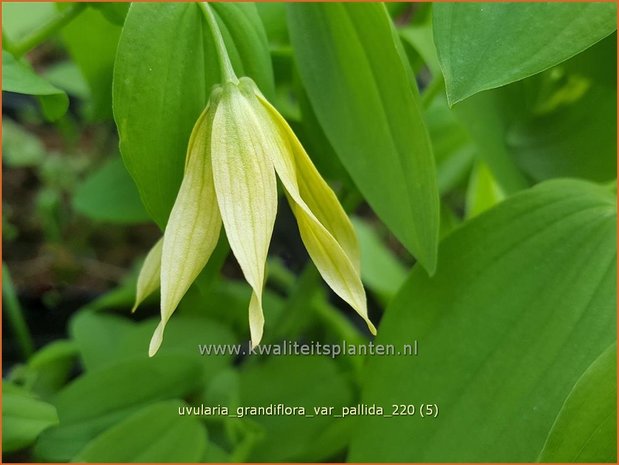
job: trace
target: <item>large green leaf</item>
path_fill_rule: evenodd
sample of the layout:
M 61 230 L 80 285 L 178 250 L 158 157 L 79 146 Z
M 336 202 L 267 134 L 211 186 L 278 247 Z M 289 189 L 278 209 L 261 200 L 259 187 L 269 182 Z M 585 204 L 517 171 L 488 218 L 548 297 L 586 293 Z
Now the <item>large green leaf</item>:
M 178 354 L 170 355 L 163 354 L 153 359 L 123 361 L 82 375 L 58 393 L 53 403 L 57 409 L 60 420 L 59 426 L 46 431 L 40 436 L 35 448 L 36 457 L 43 460 L 60 462 L 69 460 L 85 446 L 89 441 L 108 428 L 145 406 L 157 401 L 182 397 L 198 388 L 201 378 L 195 374 L 201 372 L 201 364 L 185 355 Z
M 359 189 L 375 211 L 404 245 L 414 254 L 427 270 L 433 271 L 436 263 L 439 215 L 437 183 L 429 137 L 423 122 L 417 92 L 404 59 L 404 55 L 384 6 L 378 3 L 355 4 L 299 3 L 289 5 L 289 27 L 301 77 L 317 117 L 334 149 Z
M 563 462 L 567 463 L 582 462 L 604 462 L 617 463 L 617 347 L 614 343 L 590 366 L 577 383 L 564 405 L 547 440 L 539 460 L 543 462 Z
M 419 357 L 377 357 L 370 360 L 363 390 L 363 402 L 384 405 L 390 414 L 392 404 L 438 404 L 439 417 L 404 416 L 362 418 L 351 446 L 351 461 L 470 462 L 529 462 L 536 459 L 563 403 L 583 372 L 616 337 L 616 206 L 614 195 L 604 188 L 583 181 L 561 180 L 547 182 L 514 196 L 457 229 L 442 242 L 438 272 L 432 279 L 416 268 L 386 313 L 376 343 L 394 344 L 396 350 L 416 339 L 419 343 Z
M 185 417 L 179 415 L 179 409 L 188 406 L 178 399 L 154 404 L 143 409 L 117 425 L 107 430 L 87 444 L 83 450 L 72 460 L 76 462 L 114 462 L 118 463 L 199 462 L 206 450 L 207 440 L 206 430 L 198 418 L 194 416 Z
M 26 390 L 20 387 L 3 381 L 2 386 L 3 399 L 2 412 L 3 431 L 2 438 L 2 449 L 5 453 L 21 449 L 31 444 L 39 435 L 42 431 L 58 423 L 58 417 L 54 406 L 40 400 Z
M 38 75 L 27 65 L 17 60 L 9 53 L 4 50 L 2 52 L 2 90 L 12 92 L 35 96 L 39 97 L 39 101 L 44 115 L 48 120 L 55 120 L 62 116 L 66 111 L 68 107 L 69 101 L 65 92 L 54 86 L 46 80 Z
M 444 73 L 449 101 L 454 104 L 480 91 L 499 87 L 535 74 L 553 66 L 577 54 L 616 30 L 616 7 L 614 3 L 590 2 L 551 3 L 547 2 L 531 3 L 438 3 L 434 5 L 433 17 L 434 23 L 434 35 L 442 68 Z
M 134 3 L 129 9 L 118 47 L 114 73 L 114 115 L 120 136 L 120 144 L 124 162 L 136 182 L 146 209 L 161 227 L 165 225 L 182 179 L 185 154 L 190 132 L 207 102 L 211 87 L 220 81 L 220 72 L 212 37 L 197 3 Z M 251 76 L 268 95 L 272 85 L 272 73 L 266 38 L 254 6 L 250 4 L 212 4 L 216 11 L 237 74 Z

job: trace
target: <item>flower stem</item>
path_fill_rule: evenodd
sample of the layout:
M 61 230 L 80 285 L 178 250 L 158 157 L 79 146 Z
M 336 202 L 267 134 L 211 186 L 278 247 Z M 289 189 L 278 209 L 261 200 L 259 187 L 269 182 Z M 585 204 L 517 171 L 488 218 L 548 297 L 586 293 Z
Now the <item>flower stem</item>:
M 3 262 L 2 269 L 2 291 L 5 314 L 14 333 L 23 356 L 27 360 L 34 351 L 34 345 L 22 312 L 21 306 L 19 304 L 7 266 Z
M 221 31 L 212 8 L 207 2 L 198 2 L 201 8 L 211 31 L 218 57 L 221 74 L 221 78 L 223 82 L 231 82 L 237 84 L 239 81 L 233 69 Z
M 59 13 L 33 33 L 21 41 L 17 43 L 12 44 L 12 52 L 16 57 L 20 57 L 36 47 L 53 35 L 65 26 L 83 11 L 86 7 L 86 3 L 74 3 L 65 10 Z

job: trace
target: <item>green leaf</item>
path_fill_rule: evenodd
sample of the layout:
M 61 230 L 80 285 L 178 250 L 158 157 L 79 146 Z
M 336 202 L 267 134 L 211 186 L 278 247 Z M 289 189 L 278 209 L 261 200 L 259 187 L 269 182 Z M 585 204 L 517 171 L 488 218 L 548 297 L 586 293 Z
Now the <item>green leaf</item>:
M 379 297 L 383 303 L 387 303 L 397 292 L 399 288 L 406 279 L 407 269 L 396 257 L 390 249 L 385 245 L 375 229 L 368 223 L 357 217 L 353 217 L 352 220 L 359 242 L 361 253 L 361 269 L 362 279 L 365 285 Z
M 139 195 L 134 184 L 120 158 L 116 156 L 111 158 L 102 166 L 88 177 L 77 187 L 72 201 L 74 209 L 78 212 L 94 220 L 125 224 L 141 223 L 149 221 L 149 217 L 140 201 Z
M 32 167 L 41 166 L 45 160 L 47 152 L 41 140 L 34 134 L 28 131 L 22 126 L 16 123 L 11 119 L 7 117 L 2 119 L 2 132 L 3 136 L 2 141 L 3 161 L 7 166 L 15 168 Z
M 14 42 L 22 39 L 34 30 L 40 27 L 56 15 L 56 8 L 54 2 L 9 2 L 5 3 L 3 2 L 1 6 L 2 10 L 2 31 Z
M 358 425 L 349 456 L 350 461 L 437 462 L 531 462 L 537 458 L 556 417 L 576 382 L 596 357 L 616 339 L 616 202 L 610 190 L 580 180 L 549 181 L 506 200 L 498 206 L 463 225 L 442 242 L 438 272 L 432 279 L 416 268 L 385 313 L 376 344 L 393 344 L 397 349 L 418 339 L 420 355 L 370 358 L 363 389 L 362 402 L 384 405 L 391 414 L 391 404 L 438 404 L 438 418 L 416 416 L 363 417 Z
M 617 445 L 617 345 L 613 344 L 599 356 L 581 377 L 568 397 L 555 422 L 539 459 L 542 462 L 557 462 L 572 463 L 577 462 L 598 463 L 605 462 L 616 463 Z
M 437 250 L 439 214 L 438 194 L 432 152 L 427 132 L 423 122 L 417 93 L 387 12 L 382 4 L 353 4 L 300 3 L 289 5 L 289 27 L 301 77 L 317 117 L 328 139 L 361 192 L 375 211 L 397 237 L 431 273 L 435 269 Z
M 509 195 L 527 186 L 527 177 L 539 181 L 555 177 L 577 177 L 602 182 L 610 181 L 616 177 L 616 33 L 608 37 L 571 59 L 542 73 L 498 89 L 482 92 L 456 105 L 454 110 L 479 147 L 480 158 L 488 165 L 501 188 Z
M 200 377 L 195 374 L 201 372 L 201 364 L 185 355 L 177 354 L 173 355 L 161 354 L 153 359 L 123 361 L 82 375 L 62 390 L 54 400 L 60 420 L 60 426 L 48 430 L 40 436 L 35 448 L 35 456 L 40 460 L 61 462 L 70 460 L 91 440 L 105 430 L 142 408 L 154 402 L 169 399 L 181 398 L 199 387 Z
M 478 94 L 458 104 L 454 109 L 455 113 L 463 126 L 476 143 L 479 159 L 487 164 L 500 187 L 507 194 L 512 194 L 528 187 L 528 181 L 516 163 L 507 146 L 506 134 L 509 127 L 509 121 L 512 116 L 513 110 L 510 105 L 513 101 L 511 97 L 512 87 Z
M 93 312 L 80 312 L 71 320 L 71 334 L 79 346 L 82 358 L 87 370 L 96 370 L 129 359 L 147 359 L 148 345 L 153 332 L 158 323 L 157 319 L 151 319 L 137 324 L 119 316 Z M 217 322 L 203 317 L 191 317 L 179 315 L 170 321 L 160 353 L 186 355 L 201 365 L 202 371 L 210 376 L 228 365 L 233 360 L 231 356 L 222 355 L 215 357 L 205 357 L 200 355 L 198 344 L 229 344 L 238 343 L 228 328 Z M 116 341 L 113 347 L 109 347 L 109 340 Z
M 179 416 L 179 408 L 187 406 L 184 402 L 177 400 L 155 403 L 143 409 L 111 428 L 107 430 L 86 445 L 82 451 L 73 458 L 72 462 L 108 462 L 125 463 L 198 462 L 206 450 L 207 438 L 206 430 L 197 417 L 193 416 L 187 417 Z
M 89 6 L 98 10 L 104 15 L 107 20 L 116 25 L 121 26 L 123 25 L 131 2 L 109 2 L 104 3 L 96 2 L 90 2 Z
M 48 68 L 46 68 L 42 75 L 46 79 L 51 83 L 71 95 L 85 100 L 89 98 L 90 91 L 89 90 L 88 85 L 81 73 L 81 72 L 75 63 L 67 60 L 53 65 Z
M 161 228 L 165 225 L 182 179 L 185 156 L 190 133 L 199 115 L 206 105 L 211 87 L 221 79 L 212 37 L 198 5 L 194 3 L 135 3 L 129 9 L 119 43 L 114 72 L 114 114 L 120 137 L 120 146 L 124 161 L 137 186 L 146 209 Z M 267 95 L 272 86 L 272 73 L 266 39 L 253 5 L 213 4 L 214 9 L 220 16 L 220 24 L 237 74 L 251 76 Z
M 433 6 L 434 35 L 439 57 L 446 81 L 448 99 L 452 105 L 478 92 L 502 86 L 543 71 L 575 55 L 612 33 L 616 28 L 616 5 L 612 3 L 555 3 L 541 2 L 536 3 L 438 3 Z
M 46 80 L 38 75 L 27 65 L 17 60 L 9 53 L 4 50 L 2 52 L 2 90 L 5 91 L 35 96 L 39 97 L 39 101 L 44 115 L 48 120 L 55 120 L 61 117 L 67 111 L 69 102 L 68 97 L 64 91 L 54 86 Z
M 512 108 L 522 107 L 524 102 L 529 102 L 511 124 L 506 134 L 507 145 L 517 165 L 537 182 L 554 177 L 578 177 L 601 182 L 615 180 L 617 169 L 617 114 L 616 110 L 617 92 L 617 35 L 613 34 L 584 52 L 554 68 L 514 85 L 516 94 L 509 103 Z M 494 92 L 508 91 L 502 89 Z
M 286 21 L 286 4 L 283 2 L 257 2 L 256 5 L 257 10 L 263 24 L 270 43 L 282 46 L 289 44 L 289 36 Z
M 477 149 L 467 131 L 454 113 L 448 106 L 444 93 L 436 97 L 424 112 L 424 117 L 430 134 L 437 170 L 437 179 L 439 192 L 443 195 L 451 191 L 466 179 L 467 174 L 469 173 L 475 157 Z
M 5 381 L 2 385 L 2 420 L 3 424 L 2 445 L 3 452 L 12 452 L 23 448 L 29 445 L 46 429 L 58 423 L 58 418 L 54 406 L 39 400 L 25 389 Z
M 468 219 L 478 215 L 483 212 L 493 207 L 504 199 L 505 195 L 501 189 L 497 184 L 486 164 L 482 162 L 478 162 L 475 166 L 471 174 L 466 196 L 466 218 Z
M 57 392 L 69 379 L 74 368 L 77 357 L 77 349 L 75 345 L 72 341 L 62 340 L 57 340 L 50 343 L 38 351 L 28 360 L 26 377 L 29 376 L 30 389 L 43 398 L 47 399 Z
M 311 356 L 306 357 L 272 357 L 259 364 L 248 366 L 241 373 L 240 385 L 241 389 L 241 406 L 267 406 L 271 404 L 283 404 L 289 406 L 302 406 L 306 408 L 306 414 L 314 414 L 313 407 L 320 406 L 332 406 L 336 411 L 352 402 L 352 393 L 349 383 L 339 372 L 335 362 L 325 357 Z M 300 416 L 255 416 L 250 417 L 265 429 L 264 439 L 255 445 L 249 461 L 256 462 L 309 461 L 321 461 L 344 447 L 346 438 L 340 436 L 339 441 L 329 444 L 330 448 L 319 448 L 317 442 L 332 425 L 339 420 L 330 416 L 318 416 L 311 418 Z
M 436 49 L 434 44 L 432 24 L 430 20 L 421 24 L 413 24 L 397 30 L 403 42 L 414 49 L 419 55 L 434 77 L 440 76 L 441 71 Z
M 86 111 L 89 119 L 98 120 L 108 120 L 112 118 L 112 81 L 114 61 L 121 28 L 105 19 L 101 13 L 95 9 L 88 8 L 66 26 L 62 30 L 61 36 L 73 61 L 80 69 L 88 85 L 90 92 L 90 97 Z M 106 7 L 119 4 L 105 3 Z

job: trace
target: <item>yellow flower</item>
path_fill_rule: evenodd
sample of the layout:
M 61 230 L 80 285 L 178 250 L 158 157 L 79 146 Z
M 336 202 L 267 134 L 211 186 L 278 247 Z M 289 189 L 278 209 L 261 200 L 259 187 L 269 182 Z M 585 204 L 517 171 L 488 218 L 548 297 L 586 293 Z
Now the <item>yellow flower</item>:
M 360 277 L 360 253 L 353 227 L 334 193 L 322 178 L 285 120 L 264 97 L 250 78 L 241 78 L 216 87 L 212 93 L 207 107 L 199 118 L 190 137 L 183 180 L 162 239 L 149 254 L 139 277 L 136 305 L 158 285 L 160 273 L 161 297 L 161 321 L 151 340 L 149 355 L 154 355 L 161 345 L 165 326 L 183 296 L 208 261 L 217 243 L 222 224 L 233 252 L 247 281 L 253 290 L 249 307 L 249 325 L 253 347 L 260 342 L 263 332 L 262 296 L 266 261 L 277 209 L 277 176 L 280 180 L 297 221 L 301 237 L 310 256 L 326 283 L 364 319 L 373 335 L 377 331 L 368 318 L 365 292 Z

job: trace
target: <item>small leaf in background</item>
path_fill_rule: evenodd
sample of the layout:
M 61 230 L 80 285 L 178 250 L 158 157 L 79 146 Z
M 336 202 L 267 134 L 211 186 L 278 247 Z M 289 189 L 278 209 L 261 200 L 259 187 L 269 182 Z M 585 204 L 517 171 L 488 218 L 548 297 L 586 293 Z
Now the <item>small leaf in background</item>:
M 135 185 L 127 172 L 120 157 L 115 156 L 107 160 L 105 164 L 92 173 L 77 187 L 72 200 L 74 209 L 78 212 L 94 220 L 123 224 L 144 223 L 150 220 L 141 202 Z
M 4 50 L 2 52 L 2 90 L 21 94 L 37 96 L 39 100 L 44 116 L 48 119 L 53 121 L 59 118 L 67 111 L 69 102 L 68 97 L 64 91 L 54 86 L 46 80 L 38 75 L 29 67 L 25 64 L 17 60 L 9 53 Z
M 44 400 L 49 399 L 65 385 L 70 378 L 75 367 L 78 353 L 76 345 L 73 341 L 65 340 L 55 340 L 42 348 L 30 357 L 23 373 L 24 383 L 31 391 L 39 396 Z
M 88 119 L 97 121 L 112 120 L 112 77 L 117 45 L 121 30 L 119 26 L 108 21 L 98 9 L 87 8 L 76 18 L 62 29 L 61 37 L 73 61 L 79 68 L 88 84 L 90 97 L 86 100 L 87 104 L 86 112 Z M 105 3 L 106 8 L 112 5 L 124 5 L 121 3 Z
M 477 152 L 476 146 L 463 125 L 449 108 L 444 93 L 433 99 L 429 106 L 424 112 L 424 118 L 427 125 L 432 143 L 437 172 L 438 191 L 443 195 L 451 191 L 464 181 L 470 171 Z
M 452 105 L 478 92 L 502 86 L 543 71 L 577 54 L 610 34 L 616 30 L 617 5 L 613 3 L 594 2 L 590 3 L 541 3 L 437 3 L 433 5 L 434 34 L 439 57 L 445 77 L 448 99 Z
M 289 27 L 299 71 L 313 109 L 327 137 L 357 186 L 373 209 L 395 235 L 422 264 L 430 272 L 434 271 L 437 252 L 439 211 L 435 169 L 429 138 L 423 122 L 416 89 L 400 51 L 390 19 L 383 4 L 352 4 L 300 3 L 289 5 Z
M 196 3 L 133 3 L 127 15 L 119 43 L 114 72 L 114 116 L 118 128 L 123 159 L 137 186 L 146 209 L 161 228 L 165 225 L 181 182 L 189 135 L 199 115 L 205 107 L 212 86 L 221 80 L 212 36 Z M 272 73 L 266 39 L 254 6 L 249 4 L 214 4 L 237 74 L 251 76 L 266 94 L 272 87 Z
M 382 302 L 386 304 L 397 292 L 405 280 L 407 273 L 407 269 L 398 259 L 378 235 L 376 230 L 369 224 L 360 218 L 354 217 L 351 219 L 358 237 L 361 253 L 361 273 L 364 284 L 379 297 Z
M 10 118 L 2 118 L 2 148 L 3 162 L 9 167 L 32 167 L 41 165 L 45 158 L 46 154 L 46 150 L 41 141 L 37 136 L 26 130 L 20 125 L 16 123 Z
M 347 380 L 338 370 L 337 364 L 327 357 L 305 356 L 303 357 L 273 357 L 247 367 L 241 371 L 241 406 L 267 406 L 271 404 L 283 404 L 289 406 L 305 406 L 307 414 L 313 414 L 313 406 L 332 406 L 337 410 L 353 401 L 351 388 Z M 340 437 L 340 442 L 330 443 L 328 449 L 317 448 L 317 441 L 330 426 L 339 419 L 328 416 L 317 416 L 313 418 L 307 418 L 300 416 L 262 416 L 250 418 L 265 428 L 265 435 L 262 441 L 256 444 L 249 458 L 251 462 L 272 461 L 321 461 L 346 446 L 346 437 Z
M 140 409 L 157 401 L 180 398 L 198 389 L 201 379 L 195 373 L 201 373 L 201 364 L 188 356 L 179 354 L 162 354 L 155 359 L 129 360 L 109 365 L 101 369 L 83 374 L 57 394 L 53 402 L 57 410 L 60 421 L 59 426 L 49 429 L 39 437 L 34 452 L 38 460 L 61 462 L 70 460 L 91 440 L 111 426 L 119 422 Z M 107 343 L 112 346 L 115 341 L 111 340 Z
M 50 20 L 55 15 L 56 9 L 53 2 L 3 2 L 1 6 L 2 10 L 2 31 L 10 40 L 15 41 L 20 40 Z
M 616 178 L 617 166 L 617 115 L 616 111 L 617 91 L 617 72 L 616 67 L 617 45 L 617 35 L 613 34 L 582 53 L 558 66 L 527 80 L 514 84 L 518 92 L 510 104 L 516 108 L 526 105 L 511 123 L 506 134 L 507 145 L 517 164 L 524 172 L 536 181 L 541 181 L 555 177 L 577 177 L 605 183 Z
M 471 138 L 475 142 L 479 159 L 487 164 L 501 188 L 506 194 L 510 195 L 529 187 L 529 182 L 519 168 L 507 147 L 506 134 L 509 127 L 509 118 L 512 118 L 513 110 L 511 104 L 512 86 L 494 91 L 489 91 L 478 94 L 460 103 L 454 107 L 454 111 L 461 124 L 466 130 Z
M 419 24 L 412 24 L 399 29 L 398 32 L 405 46 L 410 46 L 419 56 L 423 62 L 428 68 L 433 77 L 437 77 L 441 75 L 441 70 L 434 42 L 432 24 L 428 17 L 428 20 Z
M 358 422 L 349 457 L 350 461 L 423 462 L 532 462 L 538 457 L 553 423 L 575 383 L 598 355 L 616 340 L 616 204 L 612 191 L 580 180 L 549 181 L 510 198 L 488 212 L 464 224 L 442 242 L 438 272 L 432 279 L 416 268 L 385 313 L 376 343 L 394 344 L 396 348 L 419 340 L 419 357 L 376 357 L 369 360 L 361 399 L 368 404 L 376 403 L 390 409 L 392 404 L 438 404 L 438 418 L 424 418 L 420 416 L 364 417 Z
M 617 347 L 616 342 L 602 353 L 591 365 L 577 382 L 558 415 L 538 461 L 542 462 L 587 463 L 617 463 Z
M 158 462 L 198 462 L 203 455 L 207 447 L 207 430 L 196 416 L 179 416 L 179 409 L 188 406 L 180 400 L 171 400 L 150 405 L 139 411 L 118 424 L 103 432 L 84 447 L 72 461 L 79 462 L 151 463 Z
M 482 162 L 478 162 L 473 169 L 470 178 L 467 190 L 466 199 L 466 218 L 469 219 L 493 207 L 504 199 L 505 195 L 495 180 L 487 165 Z
M 147 359 L 148 342 L 158 322 L 155 318 L 136 323 L 119 316 L 86 311 L 78 313 L 71 321 L 71 333 L 80 349 L 81 356 L 87 370 L 97 370 L 130 359 Z M 199 317 L 179 315 L 178 317 L 170 321 L 169 332 L 161 349 L 162 354 L 181 354 L 191 358 L 195 362 L 200 364 L 202 372 L 210 376 L 229 365 L 232 358 L 229 354 L 207 357 L 200 355 L 198 344 L 219 344 L 223 345 L 238 343 L 229 329 L 218 322 L 204 317 Z M 115 341 L 114 347 L 109 347 L 109 340 Z M 199 378 L 199 372 L 194 375 Z
M 276 44 L 282 46 L 289 43 L 289 39 L 288 28 L 286 22 L 286 3 L 282 2 L 257 2 L 255 6 L 265 29 L 266 34 L 271 44 Z
M 109 2 L 104 3 L 96 2 L 92 2 L 88 5 L 100 11 L 107 20 L 118 26 L 123 26 L 130 4 L 130 2 Z
M 2 444 L 2 452 L 12 452 L 23 448 L 29 445 L 46 429 L 58 423 L 58 417 L 54 406 L 40 400 L 26 390 L 9 382 L 3 381 L 2 386 L 2 421 L 3 425 Z
M 616 34 L 613 34 L 580 54 L 556 67 L 532 77 L 501 88 L 480 93 L 456 105 L 454 110 L 477 144 L 481 158 L 488 166 L 506 194 L 511 194 L 530 185 L 529 179 L 540 181 L 556 177 L 578 177 L 604 183 L 616 178 L 616 66 Z
M 88 85 L 79 68 L 71 61 L 64 61 L 50 66 L 43 71 L 42 76 L 54 85 L 68 93 L 70 95 L 85 100 L 89 98 L 90 92 Z

